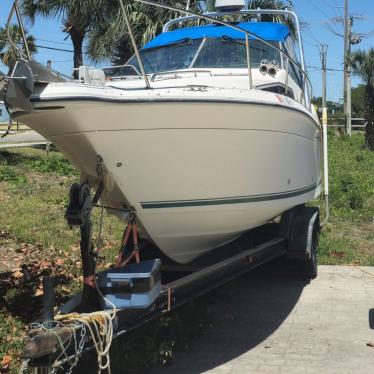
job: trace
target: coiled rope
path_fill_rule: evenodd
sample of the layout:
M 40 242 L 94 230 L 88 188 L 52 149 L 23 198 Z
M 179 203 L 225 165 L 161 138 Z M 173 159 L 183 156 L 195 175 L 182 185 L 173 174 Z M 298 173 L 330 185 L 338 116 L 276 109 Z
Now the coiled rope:
M 93 312 L 91 313 L 71 313 L 64 315 L 56 315 L 55 320 L 64 325 L 81 324 L 89 332 L 97 354 L 98 366 L 98 373 L 106 369 L 109 374 L 111 373 L 110 366 L 110 357 L 109 353 L 113 337 L 113 322 L 116 316 L 117 310 L 114 304 L 103 295 L 98 287 L 96 288 L 99 294 L 107 303 L 111 305 L 113 309 Z M 75 360 L 68 371 L 71 372 L 72 368 L 77 364 L 78 360 Z M 79 353 L 76 346 L 76 355 L 79 356 L 82 352 Z

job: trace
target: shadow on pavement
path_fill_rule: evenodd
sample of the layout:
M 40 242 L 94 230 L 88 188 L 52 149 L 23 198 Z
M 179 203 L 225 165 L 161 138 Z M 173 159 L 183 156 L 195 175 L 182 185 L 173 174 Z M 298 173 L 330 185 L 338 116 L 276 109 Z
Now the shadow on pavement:
M 171 373 L 196 374 L 212 369 L 241 355 L 262 342 L 272 334 L 284 321 L 295 306 L 304 288 L 307 283 L 301 278 L 297 264 L 278 259 L 256 269 L 249 273 L 223 286 L 195 301 L 195 305 L 191 309 L 192 313 L 184 313 L 190 306 L 186 305 L 175 311 L 177 318 L 183 325 L 183 330 L 178 326 L 171 332 L 176 341 L 185 339 L 180 334 L 190 330 L 193 338 L 188 340 L 189 349 L 176 353 L 169 365 L 151 368 L 154 364 L 141 365 L 146 361 L 147 352 L 149 348 L 146 340 L 137 342 L 137 352 L 140 357 L 139 365 L 135 367 L 128 362 L 129 357 L 125 347 L 129 339 L 127 335 L 122 337 L 123 341 L 116 341 L 113 346 L 111 358 L 112 374 L 136 373 L 167 374 Z M 95 373 L 94 357 L 88 355 L 80 360 L 79 365 L 75 368 L 74 373 Z M 202 335 L 195 327 L 202 322 L 204 326 Z M 147 325 L 143 328 L 152 335 L 152 325 Z M 152 349 L 157 355 L 161 347 L 154 345 Z
M 296 304 L 304 288 L 307 283 L 300 278 L 297 264 L 286 262 L 280 258 L 251 272 L 213 292 L 215 304 L 212 308 L 212 326 L 203 337 L 197 337 L 191 343 L 191 350 L 177 354 L 169 366 L 155 368 L 150 373 L 154 374 L 181 373 L 200 373 L 212 369 L 229 361 L 258 345 L 271 335 L 282 323 L 290 313 Z

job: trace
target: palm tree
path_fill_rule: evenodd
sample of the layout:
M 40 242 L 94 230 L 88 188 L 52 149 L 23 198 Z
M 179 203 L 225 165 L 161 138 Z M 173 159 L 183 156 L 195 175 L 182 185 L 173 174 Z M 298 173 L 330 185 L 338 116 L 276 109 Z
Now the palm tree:
M 33 22 L 38 14 L 45 17 L 56 17 L 62 19 L 63 30 L 70 37 L 73 44 L 74 54 L 74 68 L 76 69 L 83 64 L 83 42 L 87 32 L 106 16 L 106 10 L 111 8 L 112 3 L 118 3 L 112 0 L 107 1 L 103 0 L 21 0 L 21 6 L 24 14 Z M 73 74 L 77 77 L 77 71 Z
M 13 45 L 9 43 L 7 36 L 6 28 L 0 28 L 0 59 L 5 66 L 12 67 L 19 57 L 19 53 Z M 19 46 L 19 48 L 24 50 L 25 48 L 20 27 L 17 25 L 10 25 L 10 34 L 13 42 Z M 31 54 L 36 52 L 37 49 L 34 42 L 34 36 L 28 35 L 26 31 L 26 39 L 29 50 Z
M 365 118 L 367 122 L 365 129 L 365 146 L 370 150 L 374 151 L 374 48 L 370 48 L 368 51 L 358 50 L 352 53 L 349 61 L 352 68 L 353 74 L 361 78 L 365 85 L 365 91 L 364 108 Z
M 110 58 L 113 63 L 118 65 L 126 62 L 131 56 L 133 51 L 122 15 L 118 6 L 113 6 L 111 15 L 107 13 L 107 18 L 101 24 L 97 24 L 95 29 L 88 34 L 88 47 L 87 51 L 90 57 L 96 62 Z M 127 10 L 133 29 L 137 45 L 143 45 L 147 42 L 162 30 L 162 25 L 171 18 L 181 17 L 181 13 L 133 2 L 135 3 L 126 4 Z M 254 9 L 260 8 L 265 9 L 285 9 L 292 6 L 292 1 L 288 0 L 252 0 L 249 4 L 249 8 Z M 179 3 L 174 0 L 162 1 L 165 5 L 169 4 L 175 7 L 180 7 L 182 11 L 185 7 L 185 1 Z M 207 0 L 208 10 L 214 10 L 214 0 Z M 191 8 L 196 9 L 198 0 L 191 0 Z
M 96 25 L 96 28 L 89 33 L 87 49 L 88 55 L 96 62 L 110 58 L 114 64 L 120 64 L 124 63 L 131 57 L 133 50 L 122 13 L 118 3 L 111 8 L 111 12 L 104 21 Z M 125 5 L 136 41 L 138 46 L 146 43 L 161 31 L 163 24 L 170 19 L 180 16 L 179 12 L 172 11 L 134 2 Z M 163 4 L 168 5 L 178 6 L 174 0 L 163 1 Z M 184 10 L 185 3 L 179 7 Z

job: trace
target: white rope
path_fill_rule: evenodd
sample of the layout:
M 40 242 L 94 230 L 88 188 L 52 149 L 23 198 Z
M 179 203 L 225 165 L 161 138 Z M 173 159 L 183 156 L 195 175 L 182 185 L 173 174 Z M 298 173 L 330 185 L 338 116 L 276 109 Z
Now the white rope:
M 60 316 L 56 316 L 57 320 L 61 319 L 65 322 L 78 322 L 83 324 L 87 328 L 91 335 L 92 341 L 97 353 L 98 359 L 98 364 L 99 374 L 103 370 L 107 369 L 108 373 L 110 374 L 110 357 L 109 352 L 113 338 L 113 321 L 116 317 L 117 309 L 115 305 L 103 295 L 98 287 L 96 287 L 99 294 L 113 309 L 109 310 L 92 312 L 93 313 L 85 313 L 81 314 L 75 313 Z

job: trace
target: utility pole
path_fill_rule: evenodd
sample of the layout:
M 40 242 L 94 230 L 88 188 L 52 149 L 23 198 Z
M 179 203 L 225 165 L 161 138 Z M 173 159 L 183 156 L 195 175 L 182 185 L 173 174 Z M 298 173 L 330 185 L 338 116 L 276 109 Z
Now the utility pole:
M 344 68 L 344 114 L 346 117 L 347 109 L 347 66 L 348 68 L 347 61 L 348 50 L 349 40 L 349 32 L 348 28 L 349 19 L 348 0 L 344 0 L 344 58 L 343 62 Z
M 352 127 L 351 120 L 352 114 L 351 116 L 352 111 L 351 102 L 351 67 L 350 63 L 351 49 L 352 42 L 351 41 L 352 37 L 351 28 L 353 23 L 353 19 L 354 18 L 350 17 L 348 25 L 348 34 L 349 40 L 348 45 L 348 49 L 346 57 L 345 66 L 346 64 L 346 132 L 349 137 L 352 135 Z
M 353 17 L 349 16 L 348 1 L 349 0 L 345 0 L 344 7 L 344 102 L 345 126 L 346 132 L 348 136 L 351 136 L 351 73 L 350 64 L 351 44 L 352 34 L 351 30 L 353 21 Z
M 363 33 L 353 32 L 352 29 L 354 19 L 363 19 L 362 15 L 355 15 L 349 14 L 348 3 L 349 0 L 344 0 L 344 17 L 336 17 L 327 22 L 326 25 L 330 32 L 337 36 L 344 38 L 344 58 L 343 62 L 344 68 L 344 107 L 345 127 L 347 135 L 351 136 L 351 72 L 350 60 L 351 50 L 351 45 L 359 44 L 362 40 L 364 38 L 370 37 L 374 35 L 374 29 L 367 33 Z M 337 32 L 329 22 L 343 24 L 344 28 L 344 34 Z
M 327 50 L 328 46 L 325 44 L 321 44 L 319 48 L 322 67 L 322 126 L 323 134 L 322 132 L 323 148 L 323 181 L 324 189 L 323 191 L 325 203 L 325 216 L 322 225 L 323 225 L 328 221 L 329 215 L 329 202 L 328 165 L 328 157 L 327 134 L 327 110 L 326 89 L 327 85 L 326 84 L 327 58 Z

